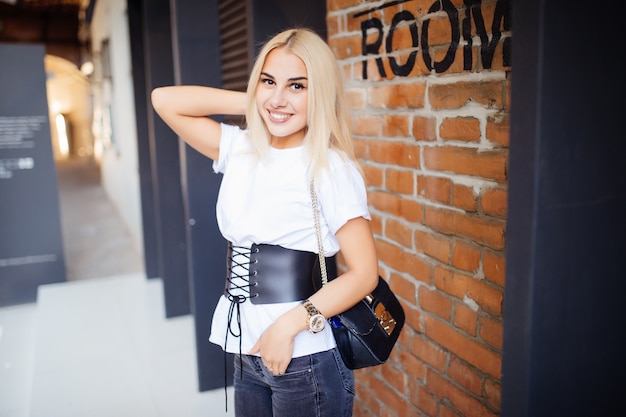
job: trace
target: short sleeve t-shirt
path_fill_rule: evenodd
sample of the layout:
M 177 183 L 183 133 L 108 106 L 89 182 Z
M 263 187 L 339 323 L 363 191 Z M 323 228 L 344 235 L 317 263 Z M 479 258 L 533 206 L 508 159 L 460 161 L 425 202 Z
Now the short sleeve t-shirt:
M 292 249 L 317 252 L 317 243 L 308 177 L 308 165 L 304 147 L 281 149 L 270 148 L 267 158 L 262 160 L 254 153 L 246 131 L 223 123 L 219 157 L 213 164 L 214 172 L 223 173 L 216 209 L 217 222 L 223 236 L 234 245 L 249 248 L 253 243 L 278 245 Z M 359 217 L 370 219 L 364 182 L 354 163 L 341 157 L 337 152 L 329 150 L 329 168 L 325 170 L 316 184 L 321 215 L 320 219 L 324 250 L 327 256 L 333 255 L 340 250 L 335 234 L 348 220 Z M 299 303 L 253 304 L 248 300 L 240 305 L 241 331 L 241 340 L 227 334 L 230 319 L 231 303 L 225 296 L 221 296 L 213 317 L 210 341 L 219 345 L 228 352 L 239 353 L 246 353 L 252 348 L 264 330 L 280 316 Z M 293 358 L 331 349 L 336 345 L 330 329 L 327 325 L 323 332 L 316 334 L 304 331 L 295 337 Z

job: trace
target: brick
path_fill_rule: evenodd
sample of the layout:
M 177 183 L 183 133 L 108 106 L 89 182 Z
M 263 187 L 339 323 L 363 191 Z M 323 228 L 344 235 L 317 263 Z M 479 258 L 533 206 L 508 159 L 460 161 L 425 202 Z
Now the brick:
M 347 16 L 346 15 L 342 15 L 346 21 L 346 32 L 361 32 L 361 25 L 363 20 L 365 20 L 365 17 L 357 18 L 358 19 L 353 18 L 351 14 Z
M 444 263 L 449 262 L 450 252 L 450 242 L 448 238 L 435 235 L 431 231 L 423 230 L 414 230 L 414 243 L 416 250 L 434 258 Z
M 481 137 L 480 123 L 478 119 L 474 117 L 452 117 L 443 119 L 440 126 L 440 137 L 444 139 L 471 142 L 478 142 Z
M 478 317 L 477 313 L 464 304 L 460 302 L 456 302 L 455 305 L 454 318 L 453 322 L 456 327 L 474 338 L 476 336 L 477 326 L 477 321 Z
M 415 50 L 419 48 L 419 31 L 416 27 L 412 29 L 414 32 L 412 35 L 410 26 L 417 26 L 417 22 L 414 20 L 406 20 L 398 23 L 395 27 L 393 33 L 389 32 L 386 33 L 385 42 L 386 43 L 391 41 L 392 51 L 397 51 L 407 49 L 413 49 Z M 394 16 L 402 10 L 400 5 L 395 6 L 386 8 L 383 22 L 386 27 L 390 27 Z
M 415 194 L 415 175 L 413 171 L 402 170 L 398 170 L 391 168 L 385 169 L 385 182 L 386 188 L 390 191 L 402 194 L 406 194 L 411 196 Z
M 419 196 L 431 200 L 446 204 L 449 204 L 451 199 L 451 187 L 452 183 L 450 179 L 441 177 L 437 177 L 424 175 L 417 176 L 417 191 Z
M 424 363 L 416 358 L 413 354 L 412 354 L 407 351 L 403 350 L 399 353 L 403 371 L 411 378 L 409 379 L 423 379 L 426 374 L 426 367 Z
M 478 270 L 480 265 L 481 251 L 477 246 L 460 241 L 457 240 L 452 246 L 452 252 L 451 265 L 459 269 L 473 272 Z
M 366 94 L 364 90 L 360 89 L 353 88 L 346 91 L 347 102 L 350 109 L 353 110 L 362 110 L 366 108 Z
M 460 412 L 463 417 L 496 417 L 500 415 L 492 411 L 475 398 L 443 378 L 435 372 L 431 371 L 427 375 L 428 385 L 428 389 L 444 403 L 448 401 L 452 404 L 454 408 Z
M 503 218 L 505 218 L 507 213 L 507 192 L 502 189 L 487 189 L 482 196 L 480 200 L 481 205 L 482 209 L 485 214 Z
M 449 406 L 447 404 L 441 404 L 440 407 L 439 413 L 437 417 L 464 417 L 458 413 Z
M 380 136 L 382 123 L 382 119 L 378 116 L 374 115 L 353 115 L 351 119 L 352 119 L 352 130 L 355 135 L 372 136 L 376 137 Z
M 479 73 L 482 69 L 480 65 L 480 45 L 474 45 L 470 51 L 470 57 L 466 60 L 464 55 L 465 51 L 463 47 L 458 48 L 455 54 L 454 62 L 450 69 L 443 73 L 445 74 L 458 74 L 466 72 L 475 73 Z M 467 64 L 468 68 L 464 68 Z
M 477 212 L 476 199 L 472 188 L 464 185 L 457 184 L 453 184 L 452 191 L 452 205 L 462 209 L 469 212 Z
M 377 399 L 376 393 L 369 390 L 362 389 L 361 386 L 357 385 L 357 395 L 354 404 L 359 406 L 358 410 L 354 410 L 355 412 L 353 413 L 354 417 L 371 417 L 380 415 L 380 405 Z M 355 380 L 360 380 L 356 378 L 356 372 L 355 375 Z
M 422 222 L 423 218 L 423 205 L 413 200 L 403 199 L 400 202 L 400 210 L 398 214 L 404 219 L 408 221 L 418 223 Z
M 395 109 L 400 108 L 424 108 L 425 90 L 426 88 L 424 83 L 413 83 L 409 84 L 399 84 L 383 85 L 372 88 L 369 93 L 369 104 L 374 107 Z
M 392 389 L 387 385 L 380 380 L 373 380 L 372 383 L 372 388 L 375 393 L 378 400 L 382 402 L 384 406 L 394 411 L 394 415 L 402 416 L 407 415 L 407 403 Z
M 428 32 L 428 46 L 433 47 L 438 45 L 441 46 L 446 46 L 450 44 L 451 36 L 450 20 L 446 15 L 441 17 L 432 17 L 427 21 L 429 21 Z
M 445 320 L 450 320 L 452 315 L 452 309 L 453 303 L 450 297 L 439 292 L 430 290 L 425 286 L 420 286 L 418 299 L 420 308 L 427 312 L 435 314 Z
M 412 121 L 412 134 L 414 139 L 418 141 L 434 141 L 437 139 L 436 132 L 436 119 L 432 117 L 415 116 Z
M 371 213 L 372 220 L 370 222 L 370 226 L 374 235 L 382 236 L 383 234 L 383 230 L 382 221 L 381 217 L 375 214 L 376 213 Z
M 504 256 L 499 254 L 488 251 L 484 251 L 482 260 L 483 266 L 483 270 L 485 277 L 488 281 L 492 282 L 504 288 L 505 280 L 505 260 Z
M 326 20 L 326 27 L 328 35 L 328 39 L 332 38 L 338 34 L 340 30 L 339 16 L 331 16 L 327 15 Z
M 385 223 L 385 236 L 400 245 L 408 248 L 412 248 L 412 230 L 403 223 L 396 221 L 392 219 L 388 219 Z
M 504 249 L 505 241 L 505 233 L 504 235 L 505 224 L 504 220 L 492 219 L 476 215 L 460 213 L 448 209 L 429 207 L 424 207 L 424 225 L 430 227 L 436 231 L 448 235 L 454 235 L 468 238 L 480 244 L 496 250 L 500 250 Z
M 416 387 L 416 391 L 414 395 L 412 395 L 412 401 L 418 408 L 420 410 L 428 416 L 437 416 L 437 412 L 439 404 L 439 402 L 436 397 L 431 394 L 424 386 L 418 385 Z M 417 416 L 418 414 L 414 414 Z
M 442 146 L 440 147 L 427 147 L 423 150 L 424 156 L 425 168 L 433 170 L 496 180 L 502 182 L 507 179 L 506 170 L 506 166 L 508 154 L 505 150 L 480 151 L 473 148 L 462 148 L 451 146 Z
M 479 323 L 480 327 L 479 334 L 480 338 L 493 347 L 499 350 L 502 350 L 503 344 L 503 325 L 502 320 L 496 320 L 482 315 L 479 319 Z
M 458 360 L 453 358 L 450 363 L 447 374 L 456 382 L 469 391 L 478 396 L 482 396 L 483 392 L 482 387 L 482 379 L 474 370 Z
M 329 39 L 328 43 L 338 60 L 343 60 L 349 58 L 357 57 L 362 55 L 362 40 L 360 35 L 349 35 L 345 36 L 340 36 Z
M 399 370 L 391 366 L 388 362 L 387 364 L 383 364 L 380 368 L 380 370 L 385 382 L 390 386 L 394 388 L 400 393 L 407 393 L 408 384 L 407 377 L 406 373 Z
M 403 308 L 405 313 L 405 326 L 409 326 L 409 327 L 417 332 L 423 332 L 422 315 L 422 311 L 409 305 L 403 304 Z M 403 327 L 403 333 L 405 330 Z
M 388 137 L 409 137 L 409 118 L 407 115 L 393 114 L 387 114 L 383 116 L 382 129 L 382 135 Z
M 429 367 L 436 369 L 440 372 L 445 372 L 448 356 L 445 350 L 425 338 L 416 338 L 411 348 L 411 353 L 415 355 L 415 357 L 422 361 L 427 365 L 426 369 Z
M 501 81 L 483 81 L 479 82 L 462 82 L 447 84 L 432 84 L 428 90 L 430 106 L 435 110 L 452 109 L 458 109 L 470 102 L 474 102 L 489 108 L 503 109 L 505 82 Z
M 454 272 L 449 274 L 434 273 L 434 283 L 437 288 L 461 300 L 467 297 L 476 302 L 482 310 L 497 317 L 502 316 L 503 291 L 484 282 L 484 280 L 478 280 L 460 273 Z
M 397 165 L 401 167 L 416 168 L 420 168 L 420 147 L 414 143 L 399 141 L 386 141 L 372 140 L 369 144 L 370 161 L 386 164 Z
M 495 381 L 487 377 L 484 384 L 485 388 L 485 394 L 487 402 L 494 408 L 500 410 L 501 408 L 501 385 Z
M 378 167 L 370 165 L 366 165 L 362 164 L 362 168 L 364 172 L 366 184 L 370 187 L 374 187 L 378 188 L 383 186 L 384 174 L 382 169 Z
M 458 46 L 454 52 L 454 57 L 449 67 L 444 70 L 441 68 L 434 67 L 434 70 L 438 75 L 442 75 L 461 74 L 467 72 L 464 67 L 465 65 L 463 48 Z M 443 62 L 448 52 L 448 48 L 438 48 L 434 50 L 433 57 L 432 61 L 434 66 L 434 63 Z M 473 51 L 474 56 L 479 52 Z
M 408 200 L 386 192 L 370 191 L 369 196 L 370 205 L 378 210 L 392 216 L 396 216 L 411 222 L 421 222 L 423 215 L 423 206 L 420 204 L 412 200 Z
M 361 69 L 354 74 L 356 75 L 355 80 L 359 80 L 366 79 L 371 82 L 375 82 L 385 80 L 390 80 L 395 78 L 388 60 L 387 58 L 379 57 L 373 57 L 369 54 L 366 58 L 362 58 L 361 64 L 357 66 Z M 382 69 L 378 67 L 379 65 L 383 68 Z M 364 70 L 366 74 L 362 74 Z
M 510 130 L 510 122 L 508 114 L 501 113 L 496 116 L 491 116 L 487 118 L 486 131 L 486 138 L 490 141 L 498 144 L 502 146 L 509 146 Z
M 369 139 L 364 139 L 354 138 L 353 141 L 354 148 L 356 157 L 361 161 L 358 161 L 362 164 L 365 162 L 369 162 Z
M 493 71 L 508 71 L 511 69 L 510 62 L 510 58 L 507 63 L 510 65 L 505 65 L 505 53 L 504 44 L 506 37 L 503 36 L 495 48 L 493 58 L 489 69 Z M 505 108 L 510 108 L 508 101 L 507 102 L 507 107 Z M 510 46 L 509 48 L 509 54 L 510 52 Z
M 362 2 L 359 0 L 327 0 L 326 4 L 328 13 L 329 12 L 331 12 L 344 9 L 355 6 L 360 4 Z

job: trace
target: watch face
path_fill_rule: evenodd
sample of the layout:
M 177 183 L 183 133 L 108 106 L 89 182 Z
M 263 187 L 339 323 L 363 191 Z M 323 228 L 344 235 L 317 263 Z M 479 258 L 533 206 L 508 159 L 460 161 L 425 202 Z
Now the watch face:
M 325 318 L 320 314 L 316 314 L 310 318 L 310 330 L 315 333 L 316 333 L 324 329 L 325 325 Z

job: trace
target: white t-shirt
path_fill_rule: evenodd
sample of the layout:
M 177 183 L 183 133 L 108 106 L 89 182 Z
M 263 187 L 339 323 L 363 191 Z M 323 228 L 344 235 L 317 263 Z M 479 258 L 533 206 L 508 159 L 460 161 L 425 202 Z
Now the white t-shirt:
M 223 236 L 235 246 L 250 247 L 253 243 L 279 245 L 286 248 L 317 252 L 317 244 L 311 198 L 307 172 L 308 167 L 304 146 L 282 150 L 271 148 L 267 160 L 260 161 L 253 151 L 246 132 L 235 126 L 223 124 L 219 158 L 213 164 L 214 171 L 223 175 L 217 202 L 216 214 L 218 225 Z M 360 216 L 370 220 L 364 181 L 352 161 L 341 158 L 336 151 L 329 150 L 329 169 L 322 174 L 316 185 L 321 213 L 320 219 L 324 250 L 327 256 L 333 256 L 340 249 L 334 233 L 349 220 Z M 241 325 L 241 339 L 227 334 L 231 302 L 222 294 L 213 316 L 210 341 L 221 346 L 228 352 L 239 353 L 246 353 L 251 349 L 265 329 L 279 317 L 299 303 L 252 304 L 248 299 L 240 305 Z M 316 335 L 304 330 L 295 337 L 293 358 L 332 349 L 336 344 L 329 325 L 321 332 Z M 238 334 L 236 313 L 233 313 L 231 327 Z

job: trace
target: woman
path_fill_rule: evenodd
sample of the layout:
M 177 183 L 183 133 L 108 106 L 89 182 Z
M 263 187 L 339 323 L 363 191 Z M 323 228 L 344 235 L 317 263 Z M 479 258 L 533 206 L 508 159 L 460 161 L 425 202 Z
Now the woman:
M 223 175 L 217 203 L 217 220 L 221 232 L 229 243 L 229 269 L 224 296 L 220 298 L 213 318 L 210 341 L 235 354 L 235 407 L 237 416 L 351 416 L 354 391 L 353 373 L 342 364 L 330 326 L 323 320 L 350 308 L 376 287 L 378 276 L 378 266 L 363 177 L 354 155 L 340 70 L 328 45 L 315 33 L 306 29 L 291 29 L 278 34 L 264 45 L 252 70 L 246 93 L 196 86 L 176 86 L 156 88 L 152 93 L 152 103 L 157 113 L 186 143 L 213 160 L 213 169 Z M 318 281 L 311 288 L 310 277 L 318 249 L 310 185 L 312 178 L 318 199 L 323 247 L 327 257 L 341 250 L 346 269 L 321 289 Z M 246 115 L 247 129 L 218 123 L 206 115 Z

